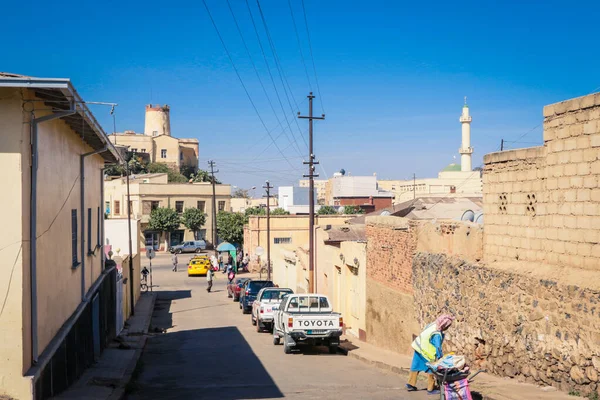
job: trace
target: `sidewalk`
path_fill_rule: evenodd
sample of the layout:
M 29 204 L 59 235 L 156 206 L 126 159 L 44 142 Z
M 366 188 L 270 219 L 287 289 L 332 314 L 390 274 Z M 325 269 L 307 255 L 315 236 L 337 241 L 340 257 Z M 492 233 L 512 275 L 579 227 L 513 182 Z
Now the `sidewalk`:
M 577 398 L 558 391 L 552 387 L 541 387 L 526 383 L 521 383 L 514 379 L 497 377 L 486 373 L 480 373 L 471 384 L 471 389 L 482 394 L 485 400 L 572 400 Z M 403 355 L 388 351 L 350 337 L 342 336 L 341 348 L 349 357 L 353 357 L 377 368 L 408 377 L 412 356 Z
M 96 400 L 117 400 L 122 398 L 125 393 L 125 388 L 130 380 L 144 347 L 154 307 L 156 293 L 142 293 L 135 307 L 135 315 L 128 319 L 123 330 L 118 338 L 105 349 L 97 363 L 88 368 L 75 384 L 54 399 L 61 400 L 73 400 L 77 399 Z

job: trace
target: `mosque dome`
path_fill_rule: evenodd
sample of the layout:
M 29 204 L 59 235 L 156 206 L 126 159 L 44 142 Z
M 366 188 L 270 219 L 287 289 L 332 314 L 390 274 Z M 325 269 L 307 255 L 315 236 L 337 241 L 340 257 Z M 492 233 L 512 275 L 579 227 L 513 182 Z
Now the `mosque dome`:
M 451 163 L 440 172 L 462 171 L 461 170 L 461 164 Z

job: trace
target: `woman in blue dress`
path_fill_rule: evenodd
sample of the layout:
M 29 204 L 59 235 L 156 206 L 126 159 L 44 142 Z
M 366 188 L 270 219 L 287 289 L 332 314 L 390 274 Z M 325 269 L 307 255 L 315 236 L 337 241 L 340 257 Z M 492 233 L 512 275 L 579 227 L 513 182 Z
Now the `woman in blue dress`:
M 428 381 L 427 390 L 428 394 L 433 395 L 439 394 L 439 390 L 435 388 L 435 380 L 431 372 L 426 363 L 435 361 L 443 356 L 442 345 L 444 338 L 444 332 L 451 326 L 454 317 L 450 315 L 441 315 L 436 321 L 426 326 L 422 333 L 413 341 L 412 346 L 415 351 L 413 357 L 408 382 L 406 385 L 407 391 L 414 391 L 418 390 L 416 386 L 419 372 L 424 372 L 428 374 Z

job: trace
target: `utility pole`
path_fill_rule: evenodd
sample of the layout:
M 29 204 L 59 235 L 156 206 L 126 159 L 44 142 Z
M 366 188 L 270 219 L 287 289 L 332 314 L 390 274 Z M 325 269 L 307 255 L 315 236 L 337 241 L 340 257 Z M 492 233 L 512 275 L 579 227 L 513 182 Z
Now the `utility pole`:
M 130 294 L 131 314 L 133 317 L 134 313 L 135 304 L 134 301 L 134 276 L 132 248 L 132 240 L 131 217 L 131 212 L 130 187 L 130 181 L 129 177 L 130 173 L 128 160 L 125 161 L 126 173 L 127 199 L 127 209 L 128 231 L 129 260 L 129 276 Z
M 314 207 L 314 177 L 318 177 L 319 175 L 315 173 L 315 165 L 320 163 L 315 160 L 313 149 L 313 120 L 325 120 L 325 113 L 320 117 L 313 117 L 313 100 L 315 97 L 311 91 L 308 96 L 309 104 L 309 116 L 302 116 L 298 112 L 300 119 L 309 119 L 309 161 L 302 163 L 309 166 L 309 173 L 302 176 L 309 179 L 309 262 L 310 284 L 310 292 L 314 291 L 315 278 L 314 273 L 314 224 L 315 220 Z
M 413 173 L 413 200 L 416 199 L 416 175 L 417 174 Z
M 504 145 L 504 141 L 502 138 L 501 141 L 500 151 L 503 151 Z
M 212 238 L 213 246 L 216 248 L 218 244 L 217 241 L 217 234 L 216 221 L 217 217 L 216 204 L 216 190 L 215 186 L 216 182 L 214 174 L 220 172 L 217 170 L 213 170 L 216 163 L 211 159 L 208 163 L 210 169 L 212 180 L 212 193 L 213 191 L 212 198 Z
M 262 187 L 266 190 L 267 206 L 267 280 L 271 281 L 271 269 L 270 246 L 270 193 L 270 189 L 274 189 L 273 188 L 267 179 L 266 185 Z

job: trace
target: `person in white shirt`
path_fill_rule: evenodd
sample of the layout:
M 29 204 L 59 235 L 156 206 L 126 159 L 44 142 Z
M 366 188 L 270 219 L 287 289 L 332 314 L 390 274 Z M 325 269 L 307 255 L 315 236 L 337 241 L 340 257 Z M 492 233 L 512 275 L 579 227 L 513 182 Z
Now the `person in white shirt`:
M 178 261 L 177 254 L 174 253 L 172 256 L 172 259 L 173 267 L 172 271 L 177 272 Z

